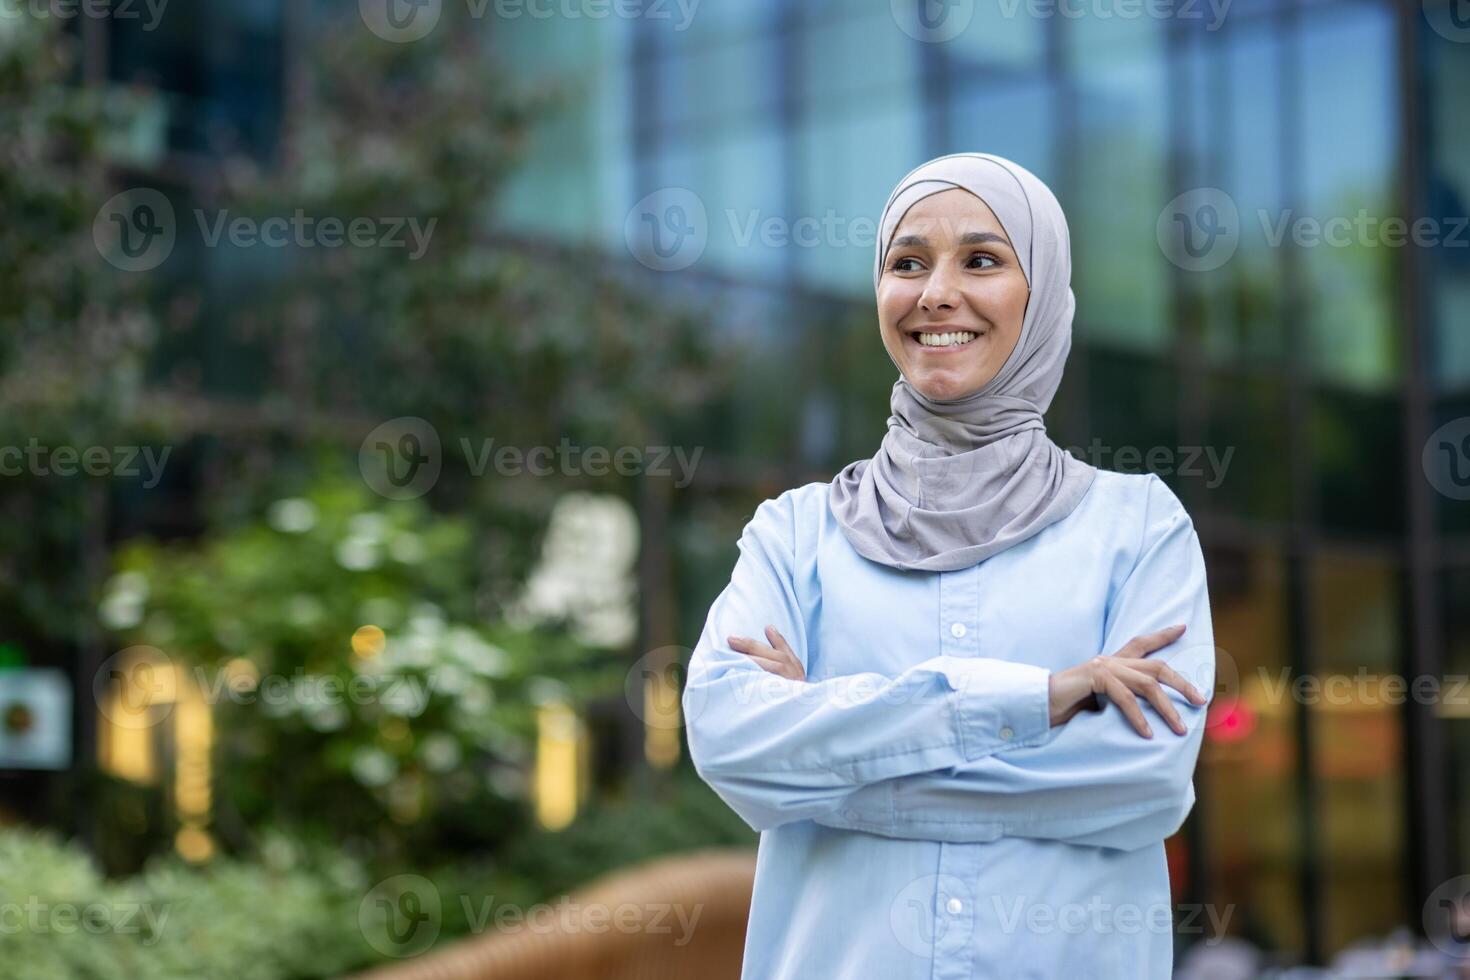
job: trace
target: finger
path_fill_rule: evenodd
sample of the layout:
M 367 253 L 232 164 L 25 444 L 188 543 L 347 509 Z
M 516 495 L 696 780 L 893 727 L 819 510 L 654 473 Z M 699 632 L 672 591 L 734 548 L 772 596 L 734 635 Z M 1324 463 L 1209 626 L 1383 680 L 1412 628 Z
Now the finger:
M 1122 647 L 1115 655 L 1127 658 L 1140 658 L 1166 646 L 1182 636 L 1186 628 L 1185 624 L 1178 624 L 1161 630 L 1135 637 Z
M 1159 661 L 1143 661 L 1143 663 L 1150 663 L 1157 664 L 1160 668 L 1156 676 L 1160 682 L 1168 685 L 1180 691 L 1194 704 L 1201 705 L 1206 702 L 1205 696 L 1190 682 L 1166 663 Z
M 1143 737 L 1152 738 L 1152 731 L 1137 703 L 1136 699 L 1123 682 L 1111 672 L 1107 677 L 1105 683 L 1109 697 L 1115 703 L 1134 727 Z
M 800 659 L 781 633 L 772 625 L 767 625 L 766 630 L 767 635 L 771 640 L 777 651 L 785 655 L 789 662 L 796 679 L 805 679 L 805 671 Z
M 748 655 L 759 666 L 766 671 L 781 676 L 788 676 L 788 668 L 786 664 L 752 654 Z
M 770 647 L 750 638 L 734 636 L 728 636 L 727 640 L 732 648 L 756 661 L 762 668 L 785 677 L 797 680 L 805 680 L 804 670 L 799 663 L 787 658 Z
M 767 659 L 776 660 L 781 659 L 776 651 L 767 645 L 748 637 L 731 636 L 726 639 L 732 648 L 742 653 L 761 656 Z
M 1118 671 L 1122 678 L 1135 693 L 1143 696 L 1166 721 L 1177 734 L 1184 735 L 1187 730 L 1163 688 L 1155 678 L 1145 673 L 1120 665 Z

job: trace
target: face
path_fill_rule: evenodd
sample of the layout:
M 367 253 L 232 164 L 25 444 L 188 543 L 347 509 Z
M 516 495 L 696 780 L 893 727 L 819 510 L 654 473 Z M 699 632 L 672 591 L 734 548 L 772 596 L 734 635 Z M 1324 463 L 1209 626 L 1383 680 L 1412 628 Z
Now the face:
M 995 377 L 1017 343 L 1029 295 L 1029 285 L 1003 226 L 985 202 L 964 189 L 954 188 L 925 197 L 910 208 L 896 229 L 877 287 L 877 305 L 883 343 L 903 374 L 920 393 L 934 400 L 954 400 L 972 393 Z

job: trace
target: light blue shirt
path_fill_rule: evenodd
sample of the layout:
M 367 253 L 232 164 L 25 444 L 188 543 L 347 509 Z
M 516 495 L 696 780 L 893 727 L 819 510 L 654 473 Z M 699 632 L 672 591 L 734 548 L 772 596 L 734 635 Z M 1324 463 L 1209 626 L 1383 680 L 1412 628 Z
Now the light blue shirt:
M 1068 517 L 977 565 L 951 572 L 905 572 L 865 559 L 851 548 L 828 507 L 826 482 L 808 484 L 761 503 L 742 533 L 731 581 L 714 602 L 691 660 L 682 700 L 692 761 L 702 778 L 761 836 L 742 977 L 751 980 L 886 980 L 1168 978 L 1173 968 L 1172 903 L 1163 840 L 1178 829 L 1196 801 L 1192 780 L 1208 708 L 1165 686 L 1188 733 L 1179 735 L 1140 697 L 1154 737 L 1140 736 L 1114 704 L 1049 725 L 1048 676 L 1176 622 L 1188 625 L 1182 638 L 1156 653 L 1212 699 L 1215 659 L 1204 562 L 1193 523 L 1173 492 L 1156 476 L 1099 471 L 1085 498 Z M 764 640 L 765 625 L 775 624 L 804 664 L 805 681 L 779 677 L 727 645 L 730 634 Z

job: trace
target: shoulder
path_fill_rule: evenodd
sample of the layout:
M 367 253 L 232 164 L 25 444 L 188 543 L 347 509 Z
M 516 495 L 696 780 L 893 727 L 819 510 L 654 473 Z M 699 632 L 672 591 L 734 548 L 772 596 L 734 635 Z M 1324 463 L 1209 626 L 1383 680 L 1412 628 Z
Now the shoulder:
M 1087 511 L 1080 519 L 1086 526 L 1107 529 L 1117 571 L 1123 575 L 1147 555 L 1162 550 L 1192 552 L 1199 551 L 1198 538 L 1191 518 L 1174 490 L 1155 473 L 1126 473 L 1099 469 L 1080 510 Z
M 1193 522 L 1173 489 L 1155 473 L 1129 473 L 1097 469 L 1093 484 L 1084 500 L 1091 507 L 1110 513 L 1115 517 L 1130 516 L 1143 525 L 1152 525 L 1161 521 L 1171 523 L 1175 521 Z
M 789 489 L 760 503 L 747 523 L 743 534 L 776 539 L 789 551 L 795 551 L 799 541 L 814 531 L 827 506 L 827 491 L 830 485 L 825 482 L 814 482 Z
M 812 482 L 785 491 L 760 503 L 757 507 L 751 521 L 775 521 L 798 522 L 820 512 L 827 504 L 827 494 L 830 484 L 826 482 Z

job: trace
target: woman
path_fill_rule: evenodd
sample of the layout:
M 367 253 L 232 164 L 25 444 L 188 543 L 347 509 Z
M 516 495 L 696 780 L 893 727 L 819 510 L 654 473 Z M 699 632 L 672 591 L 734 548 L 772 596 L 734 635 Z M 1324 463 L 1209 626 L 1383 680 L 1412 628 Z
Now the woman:
M 683 698 L 691 756 L 698 773 L 761 835 L 743 973 L 747 979 L 1156 978 L 1172 974 L 1172 908 L 1163 840 L 1178 829 L 1195 800 L 1192 779 L 1214 675 L 1212 627 L 1201 549 L 1189 515 L 1158 476 L 1098 472 L 1049 440 L 1042 419 L 1060 380 L 1071 339 L 1070 251 L 1066 221 L 1050 189 L 1024 168 L 991 154 L 954 154 L 924 164 L 902 179 L 883 210 L 874 273 L 881 337 L 898 370 L 886 435 L 875 457 L 846 466 L 830 484 L 812 483 L 763 502 L 744 530 L 731 582 L 714 603 L 691 662 Z

